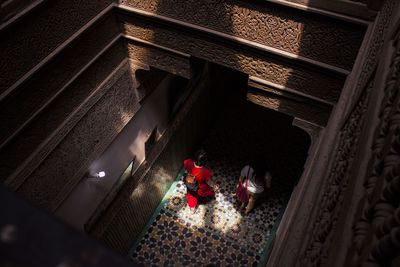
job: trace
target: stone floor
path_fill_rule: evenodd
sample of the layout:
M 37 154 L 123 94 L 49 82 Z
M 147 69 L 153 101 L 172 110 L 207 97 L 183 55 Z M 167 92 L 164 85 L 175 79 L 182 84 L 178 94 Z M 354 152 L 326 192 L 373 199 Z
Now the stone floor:
M 208 166 L 213 172 L 213 178 L 220 186 L 220 190 L 213 199 L 200 204 L 195 215 L 191 215 L 186 202 L 186 189 L 180 180 L 181 172 L 167 193 L 137 241 L 133 246 L 129 254 L 133 261 L 142 263 L 147 266 L 261 266 L 276 231 L 295 182 L 301 171 L 301 167 L 304 162 L 307 145 L 304 136 L 291 128 L 291 119 L 249 103 L 231 102 L 226 107 L 202 144 L 208 154 Z M 234 193 L 241 168 L 255 155 L 260 152 L 264 153 L 270 164 L 273 181 L 270 196 L 262 200 L 250 214 L 246 216 L 240 212 L 238 202 Z

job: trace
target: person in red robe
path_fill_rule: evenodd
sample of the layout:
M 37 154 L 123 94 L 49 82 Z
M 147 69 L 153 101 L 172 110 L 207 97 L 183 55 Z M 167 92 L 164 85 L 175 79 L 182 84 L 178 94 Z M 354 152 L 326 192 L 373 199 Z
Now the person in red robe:
M 211 183 L 210 179 L 212 175 L 212 171 L 204 166 L 206 158 L 206 152 L 202 149 L 196 152 L 193 159 L 186 159 L 184 162 L 184 166 L 188 173 L 192 174 L 196 178 L 199 188 L 197 192 L 187 189 L 187 197 L 188 205 L 193 213 L 197 212 L 196 211 L 197 205 L 199 198 L 203 197 L 204 198 L 214 196 L 214 189 L 218 191 L 218 185 Z

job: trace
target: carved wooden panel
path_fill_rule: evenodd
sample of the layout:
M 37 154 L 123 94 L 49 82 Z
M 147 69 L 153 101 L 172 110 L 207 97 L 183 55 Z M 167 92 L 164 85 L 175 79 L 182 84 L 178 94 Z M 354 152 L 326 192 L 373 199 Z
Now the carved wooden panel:
M 357 85 L 354 91 L 355 94 L 360 94 L 360 92 L 365 86 L 369 78 L 374 70 L 376 65 L 380 58 L 380 54 L 384 43 L 383 36 L 386 36 L 389 29 L 389 24 L 393 14 L 393 10 L 395 6 L 395 1 L 386 1 L 380 12 L 376 26 L 372 35 L 372 39 L 370 42 L 360 76 L 357 82 Z
M 337 152 L 333 159 L 333 164 L 330 169 L 325 186 L 324 192 L 318 204 L 319 208 L 317 218 L 312 228 L 311 241 L 302 257 L 302 266 L 324 266 L 330 248 L 333 231 L 335 226 L 342 211 L 342 204 L 344 195 L 350 178 L 349 173 L 356 152 L 359 144 L 360 135 L 364 124 L 366 110 L 369 100 L 369 95 L 373 86 L 372 79 L 370 84 L 366 87 L 357 104 L 339 134 L 339 140 L 335 150 Z
M 399 34 L 396 41 L 397 47 L 393 56 L 390 72 L 384 88 L 385 93 L 380 114 L 381 124 L 377 127 L 372 156 L 369 163 L 371 168 L 364 181 L 364 196 L 359 204 L 360 216 L 357 217 L 353 227 L 353 248 L 348 255 L 348 263 L 353 265 L 390 266 L 394 266 L 399 263 L 399 258 L 400 244 L 398 240 L 400 233 L 400 117 L 400 41 Z
M 213 0 L 195 1 L 151 0 L 147 1 L 133 0 L 121 0 L 121 4 L 180 20 L 259 43 L 291 53 L 326 63 L 335 66 L 350 70 L 352 66 L 364 35 L 365 27 L 331 18 L 310 13 L 263 1 L 243 1 L 233 0 L 217 1 Z
M 358 82 L 354 89 L 360 91 L 360 86 L 364 85 L 359 93 L 359 96 L 344 124 L 339 134 L 337 144 L 335 149 L 336 153 L 333 157 L 332 164 L 329 169 L 329 175 L 323 191 L 317 205 L 317 214 L 311 227 L 311 236 L 304 252 L 301 256 L 301 266 L 324 266 L 330 250 L 334 250 L 331 246 L 334 235 L 339 233 L 334 229 L 339 218 L 344 211 L 343 200 L 346 194 L 351 192 L 346 191 L 350 179 L 357 179 L 350 176 L 350 171 L 353 167 L 353 159 L 358 150 L 359 146 L 364 145 L 359 143 L 364 127 L 372 127 L 369 125 L 364 125 L 366 111 L 369 105 L 376 105 L 375 101 L 369 100 L 370 91 L 374 88 L 374 74 L 385 37 L 381 32 L 387 32 L 395 1 L 386 1 L 386 5 L 383 9 L 377 25 L 377 29 L 374 33 L 372 40 L 374 40 L 369 47 L 368 57 L 363 65 L 363 71 L 359 78 Z M 367 213 L 374 212 L 368 208 Z M 397 72 L 397 80 L 399 76 Z
M 42 207 L 47 209 L 54 210 L 80 180 L 86 171 L 89 164 L 97 157 L 98 157 L 135 114 L 139 108 L 139 106 L 135 92 L 132 87 L 132 83 L 126 62 L 124 73 L 78 123 L 46 159 L 29 177 L 21 186 L 17 192 Z
M 239 47 L 196 36 L 195 34 L 177 30 L 173 31 L 160 25 L 147 23 L 134 18 L 129 18 L 125 16 L 121 16 L 124 28 L 127 35 L 183 52 L 216 63 L 235 69 L 253 76 L 261 78 L 275 84 L 280 85 L 332 102 L 336 102 L 339 96 L 344 80 L 344 76 L 328 74 L 325 72 L 316 71 L 307 66 L 290 63 L 272 56 L 253 51 L 247 47 Z

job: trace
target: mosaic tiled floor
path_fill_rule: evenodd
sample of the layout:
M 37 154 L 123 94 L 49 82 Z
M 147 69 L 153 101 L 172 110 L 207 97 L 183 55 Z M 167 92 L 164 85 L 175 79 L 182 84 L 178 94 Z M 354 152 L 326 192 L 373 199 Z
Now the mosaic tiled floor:
M 292 180 L 273 177 L 273 187 L 268 198 L 261 201 L 249 215 L 245 216 L 240 211 L 238 202 L 234 193 L 240 171 L 250 156 L 255 154 L 258 150 L 267 151 L 274 145 L 270 142 L 266 142 L 265 134 L 267 125 L 258 119 L 257 123 L 248 119 L 248 115 L 235 105 L 236 109 L 227 109 L 228 114 L 222 114 L 218 126 L 211 129 L 203 145 L 207 152 L 209 162 L 205 165 L 213 171 L 213 179 L 221 186 L 214 198 L 199 204 L 197 211 L 193 216 L 190 212 L 186 200 L 186 189 L 180 180 L 183 169 L 169 190 L 153 216 L 132 248 L 129 254 L 134 261 L 142 263 L 147 266 L 261 266 L 280 221 L 290 195 L 292 186 Z M 242 130 L 236 134 L 234 128 L 238 123 L 244 126 Z M 252 140 L 251 146 L 242 140 Z M 256 118 L 253 111 L 248 112 L 253 112 L 251 118 Z
M 227 192 L 232 192 L 235 185 L 233 180 L 229 183 L 223 183 L 220 175 L 216 180 L 221 186 L 221 190 L 217 193 L 215 198 L 199 205 L 196 213 L 192 215 L 187 206 L 185 194 L 186 190 L 179 177 L 167 194 L 141 239 L 133 248 L 131 254 L 133 258 L 147 266 L 171 266 L 188 265 L 199 266 L 214 265 L 253 266 L 257 264 L 263 256 L 275 231 L 274 224 L 280 219 L 286 199 L 282 196 L 272 197 L 245 218 L 239 211 L 238 204 L 234 195 Z

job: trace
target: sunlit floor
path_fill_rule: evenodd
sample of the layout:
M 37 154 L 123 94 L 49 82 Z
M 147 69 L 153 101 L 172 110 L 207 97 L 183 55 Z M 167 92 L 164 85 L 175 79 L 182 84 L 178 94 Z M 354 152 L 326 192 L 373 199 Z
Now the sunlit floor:
M 254 107 L 247 103 L 243 107 L 233 104 L 224 111 L 204 142 L 203 146 L 208 153 L 208 161 L 207 165 L 213 172 L 213 179 L 220 184 L 220 190 L 213 199 L 199 204 L 196 214 L 192 215 L 188 208 L 186 198 L 186 189 L 180 180 L 180 173 L 167 193 L 153 216 L 132 248 L 129 254 L 134 261 L 142 263 L 147 266 L 252 266 L 262 265 L 267 252 L 283 214 L 295 180 L 293 177 L 284 177 L 299 172 L 291 161 L 286 161 L 280 166 L 281 159 L 289 156 L 286 151 L 295 151 L 301 149 L 295 143 L 291 143 L 295 137 L 288 135 L 286 130 L 278 127 L 265 116 L 261 116 L 264 111 L 258 107 Z M 250 158 L 260 152 L 271 153 L 279 159 L 274 164 L 273 185 L 268 198 L 261 200 L 252 212 L 246 216 L 239 209 L 240 204 L 237 200 L 234 193 L 240 171 Z M 285 168 L 285 176 L 277 174 L 280 168 Z M 275 140 L 281 133 L 281 141 Z M 291 160 L 298 163 L 298 159 Z

